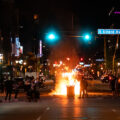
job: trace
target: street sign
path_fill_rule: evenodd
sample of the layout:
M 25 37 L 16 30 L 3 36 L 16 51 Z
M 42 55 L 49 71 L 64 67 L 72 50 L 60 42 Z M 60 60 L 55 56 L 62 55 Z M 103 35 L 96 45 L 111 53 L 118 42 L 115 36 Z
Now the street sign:
M 119 35 L 120 33 L 120 29 L 98 29 L 98 34 L 101 35 Z

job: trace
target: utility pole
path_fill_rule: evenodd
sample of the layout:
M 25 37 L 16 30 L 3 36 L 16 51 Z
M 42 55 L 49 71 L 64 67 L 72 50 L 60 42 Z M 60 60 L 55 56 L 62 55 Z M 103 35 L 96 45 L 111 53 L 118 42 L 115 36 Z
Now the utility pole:
M 106 36 L 104 36 L 104 55 L 105 67 L 105 71 L 107 67 L 107 62 L 106 49 Z
M 115 49 L 113 56 L 113 74 L 115 71 L 115 63 L 116 51 L 118 47 L 119 40 L 119 36 L 118 34 L 116 42 Z

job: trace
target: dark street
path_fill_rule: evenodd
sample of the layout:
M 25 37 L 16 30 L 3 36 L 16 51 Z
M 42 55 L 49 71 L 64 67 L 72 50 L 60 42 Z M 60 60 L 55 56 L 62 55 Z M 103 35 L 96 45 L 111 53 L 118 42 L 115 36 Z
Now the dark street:
M 52 96 L 54 97 L 46 96 L 47 97 L 43 96 L 37 103 L 31 102 L 32 103 L 23 102 L 9 103 L 1 104 L 0 115 L 0 120 L 119 120 L 120 118 L 120 114 L 119 116 L 120 110 L 120 98 L 104 97 L 93 97 L 81 99 L 79 98 L 69 98 L 61 96 Z
M 96 1 L 86 0 L 78 0 L 80 1 L 72 0 L 0 0 L 0 120 L 120 120 L 120 0 L 111 0 L 107 1 L 103 0 Z

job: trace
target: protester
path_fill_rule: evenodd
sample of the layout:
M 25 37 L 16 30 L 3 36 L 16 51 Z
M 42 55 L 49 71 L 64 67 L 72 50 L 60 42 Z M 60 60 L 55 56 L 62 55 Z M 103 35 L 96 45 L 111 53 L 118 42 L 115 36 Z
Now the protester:
M 87 82 L 84 78 L 83 76 L 82 79 L 80 81 L 80 98 L 85 98 L 83 97 L 87 96 L 87 86 L 88 86 Z
M 38 90 L 37 89 L 37 82 L 35 82 L 35 80 L 30 81 L 32 82 L 26 82 L 26 85 L 27 89 L 26 90 L 27 94 L 27 98 L 29 101 L 29 102 L 33 101 L 37 101 L 39 99 L 39 95 L 40 95 Z
M 112 91 L 112 95 L 115 96 L 115 91 L 116 93 L 115 89 L 115 85 L 117 78 L 113 75 L 111 75 L 110 77 L 109 75 L 110 87 Z
M 30 99 L 31 93 L 30 95 L 31 91 L 31 85 L 30 80 L 26 80 L 25 83 L 25 90 L 27 97 L 28 101 Z
M 41 88 L 45 87 L 44 84 L 44 78 L 40 76 L 39 79 L 39 87 Z
M 34 80 L 31 87 L 32 91 L 32 99 L 33 101 L 37 101 L 39 99 L 39 95 L 40 95 L 38 90 L 37 89 L 37 85 Z
M 8 98 L 9 95 L 9 101 L 11 100 L 11 96 L 13 89 L 13 82 L 10 77 L 11 76 L 8 76 L 6 81 L 5 82 L 5 90 L 6 94 L 5 99 L 6 101 Z
M 84 79 L 84 85 L 85 93 L 85 97 L 88 97 L 88 91 L 87 90 L 88 84 L 87 80 Z
M 1 93 L 4 93 L 4 84 L 3 80 L 0 84 L 0 87 Z
M 15 95 L 14 98 L 17 99 L 18 98 L 19 88 L 19 84 L 16 80 L 13 87 Z
M 115 90 L 116 96 L 119 96 L 120 88 L 120 78 L 118 78 L 115 83 Z

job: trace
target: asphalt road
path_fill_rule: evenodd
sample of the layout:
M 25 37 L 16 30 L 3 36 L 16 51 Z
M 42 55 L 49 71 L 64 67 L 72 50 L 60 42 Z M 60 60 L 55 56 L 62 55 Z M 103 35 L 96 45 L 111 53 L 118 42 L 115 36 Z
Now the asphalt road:
M 104 97 L 94 97 L 82 99 L 78 98 L 70 98 L 59 96 L 48 96 L 44 97 L 41 97 L 40 101 L 36 102 L 38 103 L 32 102 L 31 103 L 25 102 L 21 102 L 5 103 L 1 103 L 0 106 L 0 120 L 120 120 L 120 98 L 116 98 L 108 97 L 104 98 Z

